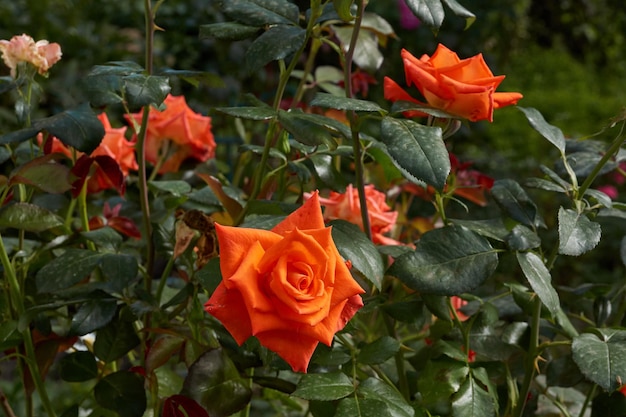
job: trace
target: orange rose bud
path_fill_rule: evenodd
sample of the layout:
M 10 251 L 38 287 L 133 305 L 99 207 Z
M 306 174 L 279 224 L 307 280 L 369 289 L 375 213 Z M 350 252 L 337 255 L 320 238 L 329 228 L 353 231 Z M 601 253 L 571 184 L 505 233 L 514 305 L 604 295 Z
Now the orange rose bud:
M 332 239 L 330 227 L 325 227 L 317 192 L 300 207 L 270 231 L 237 227 L 215 225 L 220 249 L 220 266 L 223 279 L 205 305 L 205 310 L 221 321 L 240 346 L 251 336 L 255 336 L 262 345 L 278 354 L 297 372 L 306 372 L 311 357 L 319 342 L 330 346 L 335 333 L 341 330 L 363 305 L 360 295 L 365 292 L 353 278 Z
M 482 54 L 461 60 L 456 53 L 439 44 L 433 56 L 423 55 L 419 60 L 406 50 L 402 50 L 401 55 L 403 60 L 407 86 L 416 86 L 429 106 L 433 107 L 472 121 L 486 120 L 493 121 L 493 110 L 499 108 L 515 104 L 523 97 L 519 92 L 499 92 L 495 91 L 505 76 L 494 76 L 484 60 Z M 384 82 L 384 94 L 386 99 L 393 101 L 411 101 L 422 105 L 426 104 L 413 98 L 395 82 L 386 76 Z M 425 116 L 422 112 L 406 111 L 407 117 Z
M 211 129 L 212 127 L 211 118 L 197 113 L 188 107 L 184 96 L 173 96 L 169 94 L 164 101 L 165 110 L 161 111 L 154 108 L 150 108 L 148 124 L 145 141 L 146 160 L 155 165 L 164 160 L 159 169 L 159 173 L 177 172 L 183 161 L 189 158 L 202 162 L 214 157 L 216 145 Z M 141 124 L 143 111 L 131 115 L 137 124 Z

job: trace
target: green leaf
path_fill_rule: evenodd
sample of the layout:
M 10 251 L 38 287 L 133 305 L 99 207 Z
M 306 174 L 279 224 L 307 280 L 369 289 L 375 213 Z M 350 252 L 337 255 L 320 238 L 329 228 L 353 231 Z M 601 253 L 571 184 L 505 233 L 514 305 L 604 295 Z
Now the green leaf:
M 445 12 L 441 0 L 405 0 L 406 4 L 416 17 L 418 17 L 421 22 L 436 32 L 438 31 L 442 24 L 445 16 Z
M 362 397 L 381 401 L 385 404 L 386 410 L 383 414 L 379 414 L 379 416 L 400 417 L 413 417 L 415 413 L 413 409 L 400 394 L 396 388 L 391 386 L 377 378 L 368 378 L 359 385 L 357 392 Z
M 337 144 L 328 128 L 335 128 L 340 132 L 347 127 L 337 127 L 331 120 L 334 120 L 321 115 L 307 114 L 297 111 L 279 111 L 278 115 L 278 119 L 283 128 L 293 135 L 294 139 L 299 142 L 311 146 L 325 145 L 331 149 L 337 148 Z
M 354 50 L 353 61 L 359 68 L 372 73 L 377 71 L 382 65 L 384 58 L 379 48 L 379 38 L 377 33 L 372 30 L 368 30 L 364 28 L 358 33 L 356 45 Z M 346 50 L 350 44 L 354 28 L 351 24 L 346 26 L 333 26 L 334 33 L 341 43 Z
M 116 412 L 121 417 L 141 417 L 145 413 L 147 401 L 143 377 L 133 372 L 127 371 L 119 371 L 106 376 L 98 382 L 94 388 L 94 395 L 97 403 L 102 407 Z
M 53 228 L 63 226 L 64 222 L 59 216 L 42 207 L 28 203 L 15 203 L 6 206 L 0 210 L 0 228 L 10 228 L 32 232 L 41 232 Z
M 131 322 L 120 318 L 112 321 L 102 329 L 98 330 L 94 344 L 94 353 L 98 358 L 106 363 L 111 362 L 122 357 L 132 349 L 139 345 L 140 341 Z
M 336 12 L 340 19 L 346 22 L 351 22 L 356 17 L 352 15 L 351 11 L 351 7 L 354 1 L 355 0 L 333 0 L 333 5 Z
M 226 417 L 246 407 L 252 396 L 248 381 L 240 377 L 237 368 L 222 349 L 214 349 L 204 353 L 192 364 L 184 381 L 182 394 L 193 399 L 205 408 L 211 417 Z
M 103 125 L 92 110 L 88 103 L 85 103 L 74 109 L 67 110 L 48 118 L 35 121 L 32 125 L 40 131 L 44 130 L 61 140 L 64 144 L 72 147 L 82 152 L 89 154 L 98 147 L 105 133 Z
M 342 257 L 352 263 L 352 267 L 360 273 L 377 288 L 381 288 L 384 271 L 384 266 L 382 258 L 376 247 L 366 236 L 357 225 L 342 220 L 336 220 L 329 223 L 332 227 L 332 237 Z
M 381 125 L 382 141 L 387 145 L 387 151 L 396 166 L 409 179 L 417 183 L 423 181 L 439 190 L 443 189 L 450 171 L 450 164 L 449 155 L 442 138 L 442 130 L 437 127 L 427 127 L 410 120 L 403 120 L 385 117 Z
M 300 48 L 306 39 L 306 31 L 300 27 L 292 26 L 279 25 L 271 27 L 254 41 L 247 50 L 245 56 L 245 66 L 249 74 L 254 73 L 263 67 L 271 61 L 284 59 Z
M 564 155 L 565 149 L 565 138 L 562 131 L 557 127 L 547 123 L 542 114 L 537 110 L 533 108 L 517 107 L 517 108 L 524 113 L 532 127 L 551 143 Z
M 22 336 L 18 329 L 18 322 L 14 320 L 6 320 L 0 324 L 0 351 L 4 351 L 11 348 L 15 347 L 21 344 L 23 340 Z
M 427 406 L 436 404 L 442 401 L 448 402 L 451 395 L 458 391 L 469 372 L 469 368 L 465 362 L 450 359 L 446 357 L 442 357 L 435 360 L 429 360 L 422 371 L 419 375 L 417 383 L 419 392 L 422 396 L 422 403 Z
M 410 288 L 427 294 L 450 295 L 455 295 L 470 291 L 478 286 L 493 273 L 498 263 L 497 254 L 486 239 L 461 226 L 449 226 L 432 230 L 424 234 L 417 244 L 415 251 L 398 257 L 389 269 L 388 274 L 397 277 Z
M 586 378 L 597 384 L 606 391 L 613 391 L 619 388 L 626 379 L 626 331 L 607 328 L 594 329 L 594 333 L 584 333 L 578 336 L 573 339 L 572 348 L 573 358 L 576 363 Z
M 36 279 L 37 288 L 40 293 L 53 292 L 71 287 L 89 276 L 89 275 L 97 266 L 104 255 L 100 253 L 87 250 L 69 248 L 63 254 L 46 264 L 37 272 Z
M 99 248 L 111 250 L 116 250 L 123 241 L 122 235 L 109 226 L 105 226 L 98 229 L 88 231 L 84 232 L 80 232 L 81 236 L 90 241 L 94 242 Z
M 67 166 L 60 164 L 56 161 L 58 155 L 52 154 L 35 158 L 20 167 L 12 173 L 9 179 L 9 186 L 16 184 L 25 184 L 34 187 L 47 193 L 56 194 L 64 193 L 72 188 L 69 178 L 69 169 Z
M 256 34 L 260 30 L 260 26 L 251 26 L 233 22 L 222 22 L 212 24 L 200 25 L 199 33 L 200 39 L 215 38 L 228 41 L 237 41 L 249 38 Z
M 512 179 L 496 180 L 491 190 L 492 196 L 501 208 L 513 219 L 529 227 L 533 228 L 543 223 L 538 213 L 537 207 L 519 184 Z
M 294 24 L 298 23 L 299 15 L 299 10 L 296 5 L 286 0 L 221 0 L 219 3 L 222 11 L 230 17 L 244 24 L 258 27 L 275 24 Z
M 470 220 L 450 219 L 453 224 L 466 227 L 468 229 L 473 231 L 478 234 L 495 240 L 504 242 L 507 238 L 509 234 L 509 231 L 502 220 L 503 219 L 497 219 L 475 220 Z
M 261 107 L 228 107 L 216 108 L 215 110 L 238 118 L 263 121 L 261 120 L 269 120 L 274 118 L 278 115 L 275 110 L 268 106 Z
M 541 240 L 537 234 L 532 230 L 525 226 L 517 224 L 511 231 L 507 236 L 506 242 L 511 250 L 518 251 L 524 251 L 536 248 L 541 245 Z
M 434 117 L 448 119 L 458 119 L 458 116 L 451 113 L 446 112 L 440 109 L 434 108 L 426 104 L 420 104 L 408 101 L 399 100 L 393 103 L 390 110 L 390 113 L 395 114 L 402 113 L 406 111 L 414 111 L 416 110 L 425 113 Z
M 317 93 L 311 101 L 310 106 L 317 106 L 325 108 L 330 108 L 342 110 L 347 110 L 369 112 L 384 112 L 384 109 L 374 102 L 351 98 L 335 96 L 335 95 L 324 93 Z
M 130 286 L 130 285 L 137 277 L 139 270 L 136 256 L 125 254 L 104 254 L 100 263 L 100 268 L 104 276 L 107 280 L 107 290 L 114 292 L 121 293 Z
M 337 372 L 333 373 L 313 374 L 304 374 L 298 383 L 297 388 L 292 395 L 303 399 L 310 400 L 331 401 L 343 398 L 353 393 L 355 388 L 349 378 L 344 373 Z
M 373 342 L 362 346 L 357 357 L 358 362 L 364 364 L 380 364 L 392 357 L 400 350 L 400 342 L 394 338 L 387 336 L 382 336 Z
M 98 374 L 97 361 L 94 355 L 89 351 L 76 351 L 63 356 L 59 361 L 59 373 L 62 380 L 70 382 L 84 382 L 96 378 Z
M 551 283 L 551 277 L 549 271 L 539 256 L 532 252 L 519 252 L 516 254 L 519 265 L 533 290 L 548 309 L 554 316 L 560 308 L 559 297 Z
M 465 18 L 466 22 L 465 29 L 468 29 L 473 23 L 476 19 L 476 16 L 468 10 L 466 9 L 455 0 L 442 0 L 455 14 L 460 17 Z
M 334 417 L 389 417 L 387 405 L 382 401 L 378 399 L 364 398 L 357 398 L 349 397 L 341 400 L 338 405 Z
M 69 333 L 72 335 L 85 335 L 101 328 L 108 324 L 112 320 L 115 315 L 117 307 L 117 302 L 114 298 L 106 297 L 100 295 L 84 302 L 72 317 Z
M 459 390 L 452 398 L 452 412 L 455 417 L 490 417 L 496 415 L 496 405 L 492 397 L 479 383 L 472 375 L 464 381 Z
M 129 109 L 137 109 L 144 106 L 151 105 L 158 106 L 164 102 L 171 89 L 168 77 L 162 76 L 147 75 L 141 74 L 133 74 L 123 77 L 125 92 L 125 97 L 128 103 Z
M 224 80 L 214 73 L 203 71 L 182 70 L 168 69 L 161 69 L 158 74 L 169 77 L 176 77 L 187 82 L 197 88 L 201 84 L 208 87 L 217 88 L 222 88 L 226 87 Z
M 191 185 L 187 182 L 182 180 L 166 180 L 164 181 L 149 181 L 148 186 L 153 191 L 158 191 L 168 193 L 175 197 L 185 196 L 190 193 L 192 189 Z
M 559 253 L 565 255 L 578 256 L 592 249 L 599 243 L 601 236 L 601 228 L 599 223 L 592 222 L 586 215 L 573 210 L 560 207 L 558 213 Z

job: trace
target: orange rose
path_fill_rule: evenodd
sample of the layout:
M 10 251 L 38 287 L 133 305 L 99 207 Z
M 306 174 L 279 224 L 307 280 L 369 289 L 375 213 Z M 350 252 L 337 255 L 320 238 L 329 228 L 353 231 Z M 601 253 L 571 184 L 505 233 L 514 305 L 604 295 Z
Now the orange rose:
M 218 318 L 240 345 L 251 336 L 256 336 L 262 345 L 277 353 L 297 372 L 306 372 L 311 356 L 319 342 L 330 346 L 335 333 L 342 329 L 346 324 L 363 305 L 360 295 L 364 291 L 355 281 L 332 240 L 330 226 L 325 228 L 317 192 L 309 200 L 270 231 L 215 225 L 220 249 L 220 264 L 223 279 L 204 307 L 207 312 Z
M 87 187 L 90 194 L 111 188 L 117 188 L 122 194 L 124 181 L 130 170 L 137 170 L 138 166 L 135 158 L 134 143 L 127 140 L 125 136 L 127 127 L 116 128 L 112 127 L 106 113 L 102 113 L 97 116 L 105 130 L 105 134 L 99 146 L 88 157 L 81 152 L 76 151 L 77 161 L 72 171 L 79 179 L 75 186 L 78 193 L 85 179 L 89 176 L 92 164 L 97 167 L 89 179 Z M 45 153 L 62 153 L 69 158 L 73 157 L 72 151 L 54 136 L 47 140 Z M 39 143 L 43 136 L 39 135 Z
M 211 118 L 197 113 L 188 107 L 184 96 L 176 96 L 168 95 L 164 102 L 166 108 L 163 112 L 151 107 L 149 114 L 149 118 L 145 141 L 146 160 L 155 165 L 160 164 L 159 173 L 177 172 L 182 162 L 188 158 L 192 158 L 203 162 L 214 156 L 216 146 L 211 129 Z M 131 115 L 135 122 L 141 124 L 143 111 Z
M 42 40 L 35 42 L 32 37 L 22 33 L 22 35 L 12 37 L 10 41 L 4 40 L 0 40 L 0 52 L 5 63 L 11 70 L 11 76 L 15 78 L 17 66 L 20 62 L 28 62 L 37 68 L 40 74 L 46 74 L 50 67 L 60 60 L 62 53 L 59 43 L 54 43 L 50 44 L 47 40 Z
M 397 211 L 391 211 L 391 207 L 387 206 L 385 194 L 377 190 L 371 184 L 365 186 L 365 192 L 372 236 L 373 243 L 396 245 L 401 243 L 383 235 L 390 231 L 396 223 L 398 215 Z M 358 192 L 359 191 L 349 184 L 344 193 L 331 192 L 329 198 L 320 198 L 321 204 L 325 206 L 324 219 L 327 221 L 338 219 L 346 220 L 357 225 L 364 231 L 360 207 Z
M 484 60 L 482 54 L 461 60 L 455 53 L 439 43 L 435 52 L 431 57 L 424 55 L 418 60 L 406 50 L 402 50 L 401 54 L 404 64 L 407 86 L 415 85 L 430 106 L 472 121 L 485 120 L 493 121 L 493 110 L 502 107 L 515 104 L 523 97 L 520 93 L 512 92 L 494 92 L 505 76 L 494 76 Z M 393 101 L 410 101 L 420 104 L 424 104 L 412 97 L 396 83 L 386 76 L 384 82 L 384 95 L 386 99 Z M 425 115 L 420 112 L 406 112 L 409 117 Z

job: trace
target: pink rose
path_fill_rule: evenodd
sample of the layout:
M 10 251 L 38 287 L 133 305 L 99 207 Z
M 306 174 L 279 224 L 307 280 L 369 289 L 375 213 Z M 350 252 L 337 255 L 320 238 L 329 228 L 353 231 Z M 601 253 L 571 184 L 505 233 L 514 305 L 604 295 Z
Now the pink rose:
M 17 66 L 21 62 L 27 62 L 35 66 L 40 74 L 45 75 L 52 66 L 61 59 L 62 54 L 60 45 L 57 43 L 50 44 L 47 40 L 40 40 L 36 42 L 29 35 L 23 34 L 18 36 L 14 36 L 10 41 L 4 40 L 0 40 L 0 52 L 5 63 L 11 70 L 11 76 L 15 78 Z

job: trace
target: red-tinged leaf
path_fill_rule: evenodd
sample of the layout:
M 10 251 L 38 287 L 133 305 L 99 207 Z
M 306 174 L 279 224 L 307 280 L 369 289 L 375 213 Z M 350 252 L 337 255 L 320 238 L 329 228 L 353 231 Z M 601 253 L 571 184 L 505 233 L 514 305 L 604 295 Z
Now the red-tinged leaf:
M 115 230 L 120 233 L 132 238 L 139 239 L 141 238 L 141 233 L 139 229 L 135 223 L 129 218 L 122 216 L 117 216 L 107 220 L 107 225 Z
M 186 417 L 190 416 L 197 417 L 209 417 L 209 414 L 197 402 L 192 399 L 182 395 L 174 395 L 165 399 L 162 412 L 162 417 Z
M 215 194 L 225 209 L 231 220 L 237 218 L 243 209 L 240 203 L 231 197 L 227 195 L 223 188 L 222 184 L 216 178 L 206 174 L 200 173 L 195 173 L 205 181 Z
M 167 335 L 157 339 L 149 349 L 146 358 L 145 366 L 148 373 L 151 373 L 158 368 L 166 363 L 174 354 L 180 350 L 184 342 L 184 339 L 177 337 Z
M 43 335 L 35 331 L 33 336 L 35 347 L 35 358 L 42 378 L 44 378 L 59 352 L 63 352 L 72 346 L 79 339 L 75 336 L 69 337 L 61 337 L 52 332 L 48 335 Z M 35 387 L 30 371 L 26 366 L 24 376 L 24 386 L 27 393 L 31 395 L 34 391 Z
M 63 155 L 57 154 L 51 154 L 36 158 L 18 168 L 11 176 L 9 183 L 10 186 L 17 184 L 26 184 L 37 188 L 45 192 L 54 194 L 66 192 L 72 187 L 69 181 L 69 169 L 63 165 L 56 162 Z
M 81 191 L 89 175 L 91 167 L 94 162 L 93 158 L 86 155 L 82 155 L 77 161 L 70 171 L 74 178 L 72 182 L 72 197 L 77 198 Z
M 117 161 L 111 157 L 106 155 L 98 155 L 93 157 L 98 166 L 98 168 L 94 174 L 97 185 L 90 186 L 90 192 L 96 192 L 105 189 L 114 188 L 123 196 L 125 192 L 125 185 L 123 173 Z

